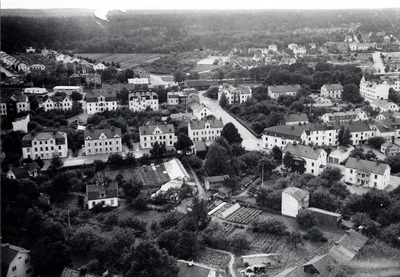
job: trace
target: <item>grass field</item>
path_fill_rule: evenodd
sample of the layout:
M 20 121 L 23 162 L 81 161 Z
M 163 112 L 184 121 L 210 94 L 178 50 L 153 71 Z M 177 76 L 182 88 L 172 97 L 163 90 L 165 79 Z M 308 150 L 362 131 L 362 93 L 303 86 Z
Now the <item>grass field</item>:
M 107 63 L 111 63 L 113 61 L 121 65 L 121 69 L 125 69 L 137 66 L 144 63 L 150 63 L 166 55 L 165 54 L 151 53 L 80 53 L 76 56 L 86 57 L 100 62 L 103 61 Z

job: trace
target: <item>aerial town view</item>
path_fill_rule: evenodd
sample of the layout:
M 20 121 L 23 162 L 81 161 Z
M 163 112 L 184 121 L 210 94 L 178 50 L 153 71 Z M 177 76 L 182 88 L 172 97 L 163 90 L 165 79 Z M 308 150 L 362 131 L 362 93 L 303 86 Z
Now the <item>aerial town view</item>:
M 400 1 L 385 0 L 367 3 L 340 0 L 329 3 L 306 0 L 283 0 L 271 6 L 252 0 L 241 3 L 208 0 L 196 2 L 151 0 L 146 3 L 118 0 L 106 7 L 95 1 L 4 0 L 1 12 L 1 92 L 0 103 L 1 125 L 1 277 L 386 277 L 400 277 Z

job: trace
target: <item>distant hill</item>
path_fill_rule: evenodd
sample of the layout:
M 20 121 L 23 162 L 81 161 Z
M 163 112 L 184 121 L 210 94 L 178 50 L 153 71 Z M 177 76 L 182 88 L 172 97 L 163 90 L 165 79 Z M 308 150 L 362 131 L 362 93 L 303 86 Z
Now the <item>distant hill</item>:
M 47 16 L 60 17 L 83 16 L 90 16 L 93 14 L 94 10 L 90 9 L 82 9 L 72 8 L 70 9 L 2 9 L 2 16 L 21 16 L 40 17 Z

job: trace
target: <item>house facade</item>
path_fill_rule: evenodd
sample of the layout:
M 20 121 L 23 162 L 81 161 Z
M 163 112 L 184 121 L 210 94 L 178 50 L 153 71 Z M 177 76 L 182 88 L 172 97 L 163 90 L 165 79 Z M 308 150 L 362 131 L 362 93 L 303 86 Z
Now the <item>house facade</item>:
M 365 98 L 367 100 L 388 99 L 390 86 L 386 84 L 382 83 L 378 83 L 374 82 L 366 81 L 364 76 L 363 76 L 360 82 L 360 92 L 361 96 Z
M 12 122 L 13 130 L 15 131 L 19 131 L 17 130 L 27 133 L 28 131 L 28 124 L 30 121 L 30 114 L 29 114 L 25 116 L 20 118 L 14 119 L 16 120 Z
M 83 92 L 83 88 L 80 86 L 56 86 L 53 88 L 53 92 L 56 93 L 58 92 L 65 93 L 68 95 L 75 91 L 82 94 Z
M 366 121 L 356 121 L 352 122 L 349 122 L 344 125 L 349 127 L 350 134 L 350 138 L 352 142 L 352 145 L 355 145 L 366 144 L 369 138 L 370 138 L 376 135 L 375 128 L 371 124 Z M 340 128 L 339 126 L 336 127 Z
M 84 144 L 85 146 L 84 151 L 85 155 L 107 154 L 116 153 L 122 152 L 122 136 L 120 128 L 112 128 L 108 129 L 86 130 L 84 132 Z
M 290 152 L 292 154 L 294 161 L 291 169 L 293 172 L 297 172 L 301 174 L 304 173 L 309 173 L 318 176 L 323 171 L 326 166 L 327 162 L 327 153 L 323 149 L 319 149 L 315 147 L 313 147 L 302 145 L 289 143 L 283 150 L 283 158 L 286 153 Z
M 29 158 L 34 159 L 39 156 L 42 159 L 53 159 L 53 153 L 58 154 L 62 158 L 68 157 L 68 147 L 67 134 L 63 132 L 53 131 L 55 132 L 50 132 L 30 133 L 24 136 L 22 140 L 22 150 L 23 158 L 25 159 Z
M 190 121 L 188 125 L 188 135 L 189 137 L 193 142 L 198 141 L 214 141 L 217 137 L 221 136 L 222 128 L 223 130 L 224 125 L 221 119 L 215 119 L 213 120 L 198 120 Z
M 388 185 L 390 180 L 390 166 L 387 164 L 371 161 L 358 159 L 350 157 L 347 161 L 345 167 L 345 182 L 347 182 L 360 186 L 379 189 L 382 190 Z
M 131 78 L 127 80 L 129 84 L 133 84 L 134 90 L 135 91 L 147 91 L 149 87 L 149 79 L 147 78 Z
M 354 109 L 356 110 L 340 112 L 325 113 L 325 114 L 321 116 L 322 121 L 326 123 L 342 123 L 352 121 L 356 121 L 367 120 L 368 116 L 363 110 L 359 109 Z
M 14 276 L 22 277 L 29 277 L 33 276 L 33 268 L 31 263 L 30 250 L 24 249 L 24 248 L 9 244 L 1 244 L 2 271 L 2 277 L 16 277 Z
M 117 182 L 111 182 L 104 184 L 95 184 L 86 186 L 86 196 L 87 206 L 89 210 L 95 206 L 99 204 L 103 207 L 109 206 L 114 207 L 118 207 L 118 187 Z
M 87 105 L 87 113 L 90 115 L 108 110 L 116 110 L 117 108 L 117 93 L 114 91 L 107 91 L 98 89 L 91 92 L 87 92 L 85 98 Z
M 199 104 L 196 102 L 194 102 L 189 105 L 188 106 L 193 116 L 194 116 L 198 119 L 201 120 L 211 115 L 212 115 L 212 111 L 206 106 L 203 104 Z
M 309 192 L 305 190 L 295 187 L 288 187 L 282 191 L 282 200 L 281 211 L 282 215 L 284 215 L 292 217 L 296 217 L 300 211 L 301 211 L 309 207 Z
M 395 112 L 399 111 L 400 109 L 399 105 L 393 102 L 381 99 L 378 99 L 370 102 L 371 107 L 382 112 L 386 112 L 390 111 Z
M 0 101 L 1 101 L 0 112 L 1 110 L 1 115 L 7 115 L 11 117 L 15 117 L 16 116 L 21 112 L 26 111 L 30 111 L 30 105 L 29 100 L 27 96 L 23 94 L 15 94 L 8 98 L 6 97 L 2 97 Z
M 42 107 L 43 107 L 45 111 L 54 110 L 64 110 L 64 111 L 72 109 L 73 102 L 70 96 L 66 95 L 68 96 L 56 96 L 50 97 L 45 101 L 43 102 Z
M 170 124 L 164 124 L 160 125 L 155 125 L 141 126 L 139 127 L 140 141 L 140 145 L 142 149 L 148 149 L 152 148 L 155 142 L 157 142 L 161 144 L 165 144 L 166 147 L 173 147 L 176 140 L 174 125 Z
M 107 65 L 106 67 L 103 63 L 97 63 L 93 65 L 93 69 L 96 71 L 98 70 L 102 71 L 106 69 L 107 69 Z
M 286 95 L 295 96 L 301 89 L 300 85 L 281 85 L 277 86 L 269 86 L 268 89 L 268 96 L 269 96 L 273 99 L 277 99 L 282 95 Z
M 218 97 L 219 102 L 221 98 L 224 93 L 228 101 L 228 104 L 231 105 L 235 103 L 243 103 L 248 99 L 252 97 L 252 91 L 250 87 L 246 86 L 240 86 L 236 87 L 230 86 L 224 86 L 224 87 L 219 88 Z
M 33 64 L 29 66 L 30 71 L 42 71 L 46 69 L 46 66 L 42 64 Z
M 340 84 L 326 84 L 321 87 L 321 96 L 330 98 L 339 99 L 341 98 L 343 90 L 343 86 Z
M 154 92 L 147 91 L 145 92 L 136 91 L 129 94 L 129 109 L 136 112 L 143 111 L 148 107 L 154 111 L 158 111 L 159 109 L 159 104 L 158 95 Z

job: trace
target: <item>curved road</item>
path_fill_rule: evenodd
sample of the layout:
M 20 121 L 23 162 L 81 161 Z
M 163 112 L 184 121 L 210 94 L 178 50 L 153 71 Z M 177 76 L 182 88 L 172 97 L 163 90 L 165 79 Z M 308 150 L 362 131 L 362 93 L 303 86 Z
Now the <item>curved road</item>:
M 230 261 L 228 267 L 229 265 L 229 270 L 232 277 L 236 277 L 236 274 L 233 267 L 234 261 L 234 254 L 233 254 L 229 252 L 217 249 L 211 248 L 206 247 L 209 249 L 213 251 L 219 252 L 224 254 L 228 254 L 230 257 Z
M 224 110 L 219 104 L 218 100 L 208 98 L 203 96 L 204 91 L 200 91 L 199 94 L 200 98 L 200 102 L 209 108 L 212 112 L 216 118 L 221 118 L 224 124 L 232 122 L 238 130 L 241 135 L 243 139 L 242 145 L 245 149 L 249 151 L 256 150 L 262 150 L 262 139 L 258 139 L 251 133 L 233 117 Z

